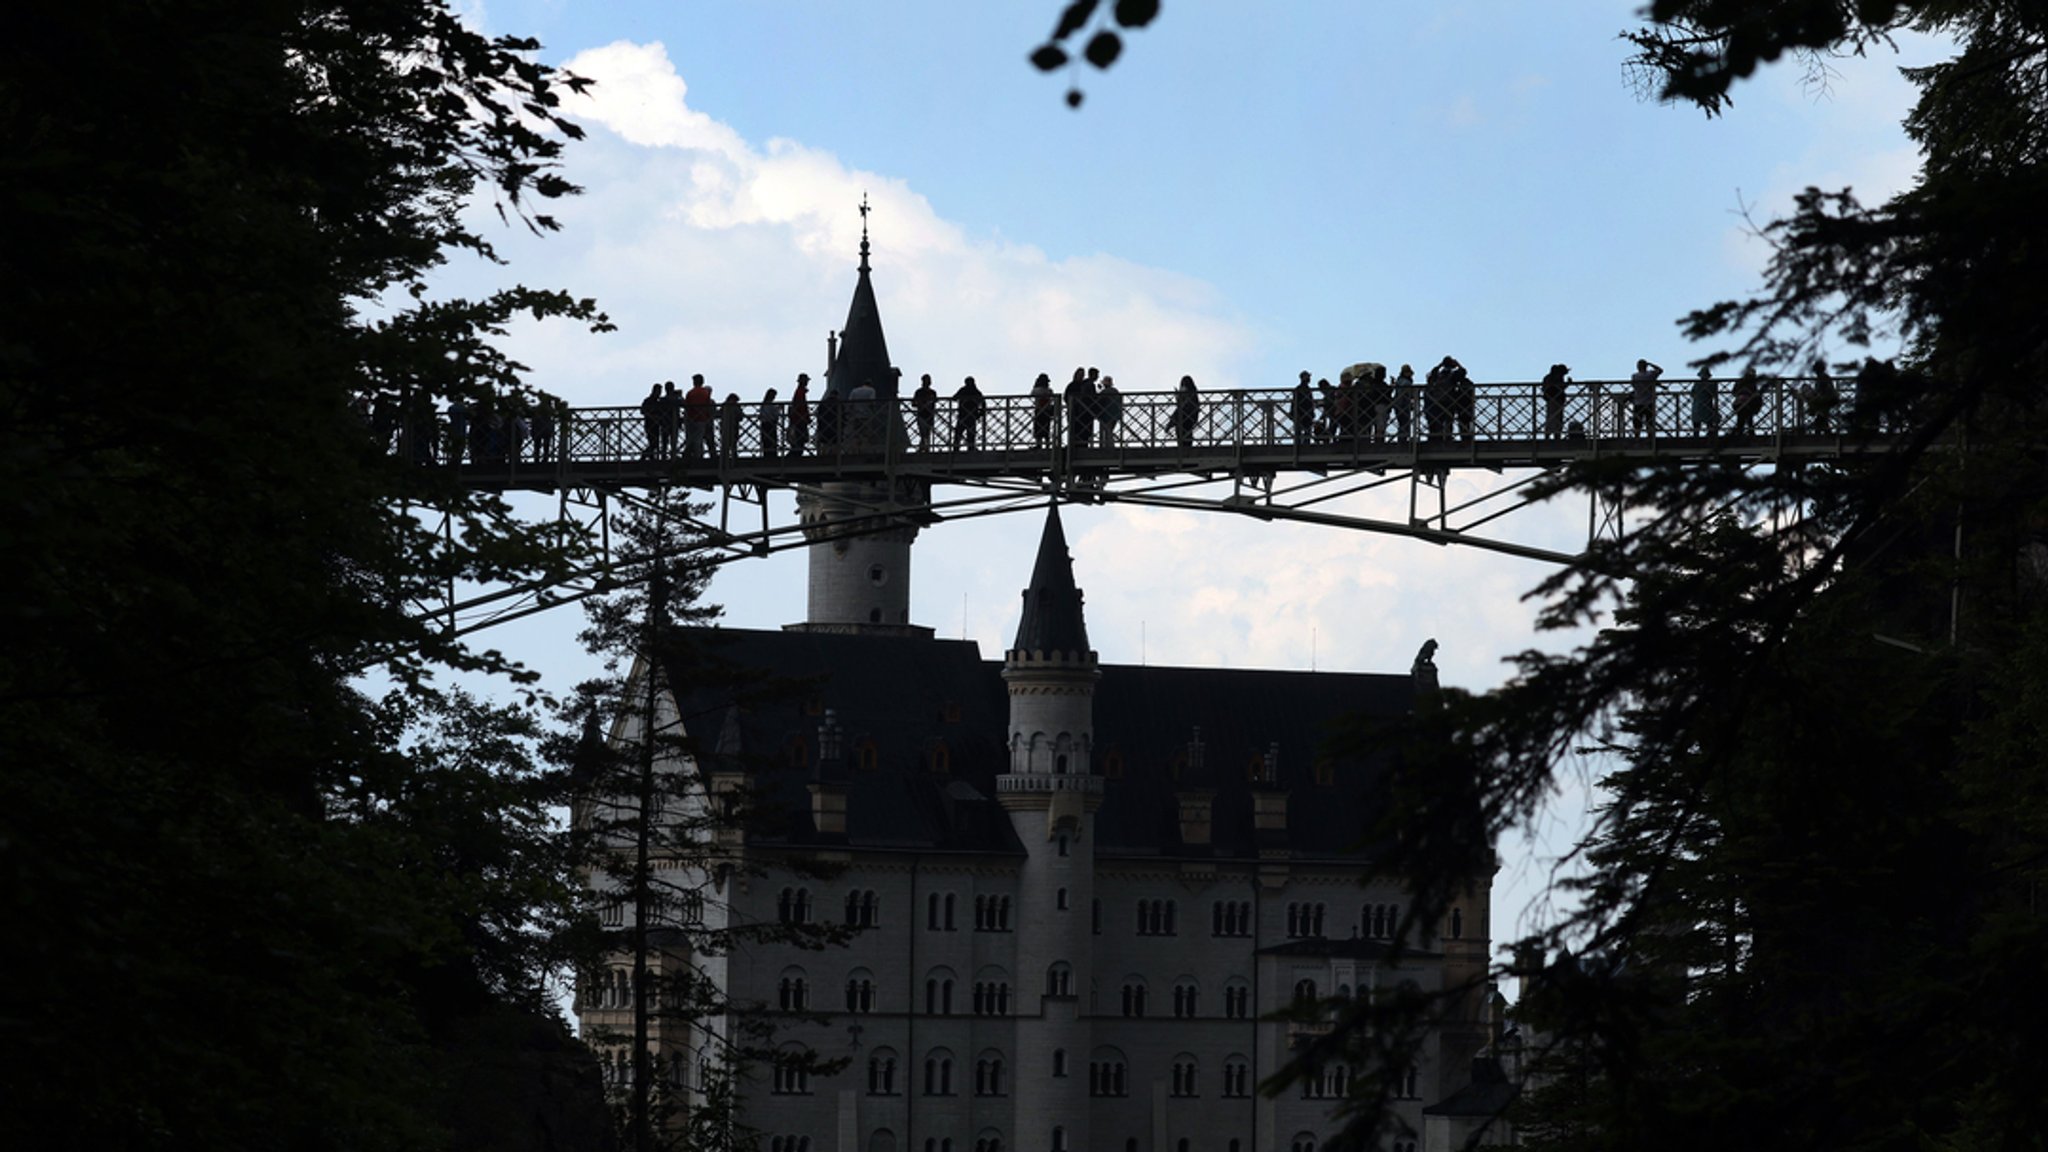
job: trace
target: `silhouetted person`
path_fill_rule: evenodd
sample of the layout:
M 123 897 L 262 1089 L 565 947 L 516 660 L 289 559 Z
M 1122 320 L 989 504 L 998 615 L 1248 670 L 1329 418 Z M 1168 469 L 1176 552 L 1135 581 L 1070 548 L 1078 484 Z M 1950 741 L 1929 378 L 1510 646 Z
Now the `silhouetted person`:
M 1693 434 L 1697 435 L 1703 432 L 1712 435 L 1718 435 L 1720 424 L 1718 388 L 1712 376 L 1712 368 L 1702 366 L 1691 389 L 1691 412 L 1690 427 Z
M 800 373 L 797 378 L 796 385 L 788 405 L 789 439 L 791 456 L 798 457 L 804 455 L 809 439 L 812 410 L 808 395 L 808 375 Z
M 1457 362 L 1447 355 L 1427 373 L 1424 396 L 1427 438 L 1433 441 L 1449 438 L 1452 430 L 1452 420 L 1455 404 L 1451 389 L 1452 368 Z
M 1114 447 L 1118 437 L 1122 415 L 1122 395 L 1115 385 L 1112 377 L 1104 375 L 1095 398 L 1095 410 L 1099 443 L 1106 448 Z
M 693 374 L 691 387 L 683 398 L 684 434 L 684 455 L 686 462 L 693 464 L 706 452 L 716 453 L 713 421 L 716 407 L 713 395 L 701 374 Z
M 1045 447 L 1050 440 L 1055 412 L 1054 395 L 1048 374 L 1040 373 L 1029 392 L 1033 407 L 1032 420 L 1034 447 Z
M 1754 366 L 1745 369 L 1732 387 L 1733 405 L 1735 420 L 1733 431 L 1735 435 L 1754 435 L 1754 421 L 1761 407 L 1762 397 L 1761 384 Z
M 650 393 L 640 404 L 645 441 L 642 455 L 646 458 L 654 458 L 662 456 L 663 396 L 662 385 L 658 382 L 651 386 Z
M 881 439 L 879 432 L 878 393 L 870 380 L 864 379 L 847 394 L 847 402 L 841 409 L 842 437 L 856 447 L 871 447 Z
M 1396 438 L 1402 442 L 1411 442 L 1413 438 L 1417 397 L 1419 388 L 1411 365 L 1403 364 L 1393 384 L 1393 409 L 1396 426 Z
M 1068 442 L 1070 447 L 1085 447 L 1091 442 L 1094 413 L 1095 386 L 1086 369 L 1077 367 L 1064 395 L 1068 427 Z
M 531 430 L 535 459 L 540 462 L 552 462 L 556 455 L 558 438 L 558 400 L 549 396 L 539 396 L 534 401 L 531 419 Z
M 973 377 L 966 376 L 962 385 L 953 395 L 955 406 L 955 416 L 952 439 L 953 450 L 965 449 L 971 451 L 976 449 L 981 425 L 986 409 L 986 400 L 979 390 Z
M 1825 360 L 1816 358 L 1813 365 L 1813 379 L 1805 390 L 1803 397 L 1806 414 L 1811 430 L 1816 433 L 1825 433 L 1831 430 L 1833 412 L 1839 401 L 1839 393 L 1830 375 Z
M 1459 362 L 1453 360 L 1448 385 L 1452 404 L 1461 439 L 1471 443 L 1475 435 L 1476 401 L 1476 386 L 1467 369 Z
M 938 395 L 932 384 L 930 374 L 922 374 L 920 385 L 911 397 L 920 450 L 929 450 L 938 407 Z
M 1190 448 L 1199 419 L 1199 394 L 1195 383 L 1190 375 L 1183 375 L 1176 391 L 1172 419 L 1177 445 L 1184 450 Z
M 1657 430 L 1656 409 L 1658 382 L 1664 370 L 1659 366 L 1644 359 L 1638 359 L 1636 371 L 1631 376 L 1631 398 L 1633 421 L 1633 431 L 1638 435 L 1655 435 Z
M 1305 370 L 1300 373 L 1298 382 L 1291 394 L 1290 415 L 1296 444 L 1305 444 L 1310 440 L 1315 420 L 1316 398 L 1310 383 L 1311 374 Z
M 776 388 L 769 387 L 757 409 L 757 415 L 761 457 L 765 460 L 772 461 L 778 457 L 778 444 L 783 405 L 778 402 Z
M 828 388 L 816 407 L 818 444 L 821 454 L 838 449 L 842 425 L 842 400 Z
M 719 443 L 720 455 L 723 460 L 730 461 L 738 456 L 740 432 L 743 419 L 743 407 L 737 392 L 728 394 L 719 409 Z
M 1552 365 L 1539 386 L 1543 407 L 1543 436 L 1552 439 L 1562 438 L 1564 431 L 1564 420 L 1569 394 L 1569 367 L 1560 362 Z
M 460 396 L 451 398 L 446 408 L 447 420 L 446 431 L 445 458 L 448 463 L 458 465 L 463 462 L 469 431 L 469 407 Z

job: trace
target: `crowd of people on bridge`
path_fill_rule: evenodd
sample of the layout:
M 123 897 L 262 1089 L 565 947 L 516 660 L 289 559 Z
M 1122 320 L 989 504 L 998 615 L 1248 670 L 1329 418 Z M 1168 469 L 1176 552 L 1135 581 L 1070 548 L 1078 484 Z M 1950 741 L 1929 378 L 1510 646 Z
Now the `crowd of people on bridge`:
M 1827 433 L 1877 425 L 1862 412 L 1865 366 L 1846 419 L 1839 411 L 1843 395 L 1824 361 L 1815 360 L 1809 377 L 1795 386 L 1748 369 L 1732 381 L 1717 380 L 1705 367 L 1682 393 L 1664 389 L 1662 366 L 1643 358 L 1623 385 L 1573 382 L 1569 365 L 1554 363 L 1536 386 L 1478 386 L 1462 363 L 1448 354 L 1419 376 L 1412 366 L 1359 361 L 1340 370 L 1335 383 L 1302 370 L 1293 388 L 1205 396 L 1192 377 L 1183 375 L 1170 394 L 1140 396 L 1137 428 L 1129 427 L 1127 399 L 1112 377 L 1093 367 L 1076 367 L 1062 389 L 1041 372 L 1024 396 L 995 400 L 1002 425 L 990 436 L 991 402 L 971 375 L 945 397 L 926 373 L 904 403 L 882 397 L 873 380 L 812 398 L 810 375 L 800 372 L 787 398 L 771 387 L 755 402 L 730 391 L 720 400 L 699 373 L 685 390 L 662 380 L 639 402 L 638 442 L 627 448 L 612 436 L 598 453 L 695 464 L 748 458 L 779 460 L 900 445 L 921 452 L 1030 448 L 1034 450 L 1246 444 L 1468 444 L 1480 439 L 1584 440 L 1591 438 L 1723 435 L 1753 436 L 1769 401 L 1771 431 Z M 378 442 L 420 463 L 552 462 L 573 440 L 570 410 L 553 398 L 520 396 L 502 401 L 451 400 L 438 415 L 429 401 L 396 393 L 359 396 L 356 411 Z

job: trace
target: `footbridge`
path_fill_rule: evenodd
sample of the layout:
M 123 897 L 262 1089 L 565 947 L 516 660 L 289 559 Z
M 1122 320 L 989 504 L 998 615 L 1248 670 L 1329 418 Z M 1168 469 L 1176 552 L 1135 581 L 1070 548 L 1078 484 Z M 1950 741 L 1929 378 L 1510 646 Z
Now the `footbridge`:
M 795 423 L 787 403 L 750 400 L 690 411 L 682 406 L 576 408 L 547 415 L 511 412 L 414 419 L 378 430 L 391 452 L 425 467 L 448 469 L 466 489 L 550 494 L 564 520 L 578 522 L 600 545 L 598 562 L 551 585 L 500 589 L 422 609 L 461 633 L 590 594 L 621 578 L 608 547 L 608 513 L 657 491 L 701 493 L 681 519 L 711 563 L 805 546 L 824 538 L 771 496 L 831 485 L 835 501 L 862 511 L 829 530 L 844 535 L 1000 513 L 1055 500 L 1196 509 L 1378 532 L 1564 564 L 1574 555 L 1502 537 L 1501 520 L 1530 502 L 1525 490 L 1545 473 L 1586 460 L 1751 467 L 1847 459 L 1891 451 L 1891 433 L 1861 418 L 1853 381 L 1731 379 L 1662 381 L 1644 404 L 1628 381 L 1572 381 L 1562 397 L 1533 382 L 1475 383 L 1462 392 L 1344 389 L 1302 397 L 1293 389 L 1123 394 L 1107 412 L 1094 400 L 991 395 L 974 401 L 827 401 Z M 1406 516 L 1398 519 L 1364 518 L 1330 509 L 1342 497 L 1391 486 L 1406 492 Z M 1622 532 L 1621 513 L 1594 496 L 1587 509 L 1588 540 Z

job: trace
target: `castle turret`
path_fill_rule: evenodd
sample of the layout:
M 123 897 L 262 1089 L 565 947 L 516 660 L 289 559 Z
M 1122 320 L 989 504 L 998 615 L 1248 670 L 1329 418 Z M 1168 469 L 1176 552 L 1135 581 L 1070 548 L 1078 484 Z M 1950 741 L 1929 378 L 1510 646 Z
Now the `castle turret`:
M 893 512 L 902 503 L 890 482 L 837 481 L 798 489 L 797 509 L 810 546 L 806 619 L 789 630 L 900 635 L 930 637 L 933 629 L 910 624 L 911 547 L 919 528 L 914 519 Z M 841 410 L 829 440 L 821 419 L 818 453 L 879 450 L 904 443 L 896 405 L 896 383 L 870 273 L 868 233 L 864 221 L 856 283 L 846 322 L 829 357 L 825 393 Z M 873 386 L 877 399 L 855 411 L 848 395 L 863 383 Z
M 1092 912 L 1094 896 L 1094 815 L 1102 800 L 1102 779 L 1092 771 L 1093 691 L 1100 674 L 1096 654 L 1088 645 L 1082 604 L 1056 505 L 1049 510 L 1015 642 L 1006 655 L 1003 674 L 1009 693 L 1009 771 L 997 779 L 998 794 L 1027 855 L 1019 877 L 1020 921 L 1030 929 L 1018 936 L 1017 963 L 1027 1008 L 1018 1026 L 1018 1067 L 1075 1069 L 1067 1077 L 1017 1077 L 1016 1115 L 1035 1117 L 1043 1127 L 1064 1127 L 1070 1148 L 1091 1148 L 1088 1132 L 1089 1099 L 1078 1066 L 1092 1050 L 1085 1003 L 1092 984 Z

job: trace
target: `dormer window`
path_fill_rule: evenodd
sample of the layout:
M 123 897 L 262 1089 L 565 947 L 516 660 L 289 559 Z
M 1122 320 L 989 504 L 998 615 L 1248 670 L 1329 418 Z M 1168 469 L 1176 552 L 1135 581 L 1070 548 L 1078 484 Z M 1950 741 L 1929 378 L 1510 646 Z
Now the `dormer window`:
M 877 747 L 871 739 L 863 739 L 856 748 L 856 762 L 859 768 L 864 771 L 872 771 L 878 768 L 879 760 L 879 755 Z

